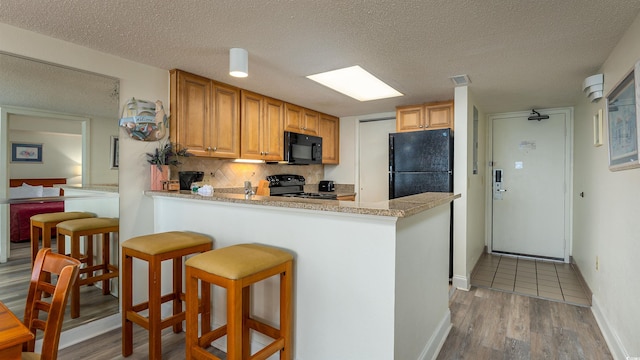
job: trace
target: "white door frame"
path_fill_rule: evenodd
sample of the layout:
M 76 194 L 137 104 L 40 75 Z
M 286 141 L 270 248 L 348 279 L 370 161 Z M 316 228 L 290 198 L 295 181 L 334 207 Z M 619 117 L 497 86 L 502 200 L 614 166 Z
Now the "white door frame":
M 564 262 L 568 263 L 572 254 L 573 234 L 573 195 L 573 135 L 574 131 L 573 108 L 564 108 L 540 109 L 538 111 L 546 115 L 559 114 L 565 115 L 567 121 L 565 125 L 566 142 L 565 143 L 565 202 L 566 204 L 564 218 L 565 228 L 564 232 L 565 239 Z M 531 115 L 529 111 L 518 112 L 494 114 L 487 115 L 487 170 L 485 173 L 486 192 L 485 223 L 486 234 L 485 235 L 487 250 L 490 254 L 492 252 L 493 196 L 493 168 L 492 164 L 493 158 L 493 120 L 502 118 L 521 117 L 525 118 Z
M 9 173 L 10 146 L 9 141 L 9 115 L 21 115 L 45 118 L 53 118 L 80 122 L 82 134 L 82 185 L 90 184 L 90 158 L 89 154 L 90 144 L 90 118 L 44 110 L 19 107 L 5 106 L 0 106 L 0 169 L 5 169 L 5 175 L 0 177 L 0 198 L 8 199 L 10 174 Z M 10 255 L 9 236 L 9 205 L 3 205 L 0 205 L 0 263 L 6 263 Z

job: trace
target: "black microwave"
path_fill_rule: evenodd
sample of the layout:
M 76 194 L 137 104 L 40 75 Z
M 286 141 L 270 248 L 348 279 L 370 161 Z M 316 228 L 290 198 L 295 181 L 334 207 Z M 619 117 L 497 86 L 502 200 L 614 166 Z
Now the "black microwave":
M 322 138 L 316 136 L 308 135 L 285 131 L 284 136 L 284 162 L 297 165 L 322 164 Z

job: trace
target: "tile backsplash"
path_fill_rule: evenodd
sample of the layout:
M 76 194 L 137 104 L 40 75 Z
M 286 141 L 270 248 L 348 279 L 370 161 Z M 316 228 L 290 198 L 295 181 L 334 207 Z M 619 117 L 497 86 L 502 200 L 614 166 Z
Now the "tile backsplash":
M 178 171 L 204 171 L 204 178 L 203 182 L 211 184 L 214 188 L 230 188 L 243 187 L 245 181 L 251 181 L 253 186 L 257 186 L 259 180 L 266 180 L 267 175 L 282 174 L 292 174 L 304 176 L 307 184 L 316 184 L 323 179 L 324 173 L 324 169 L 323 165 L 298 165 L 237 163 L 227 159 L 217 159 L 197 157 L 180 158 L 182 164 L 171 167 L 171 179 L 178 179 Z

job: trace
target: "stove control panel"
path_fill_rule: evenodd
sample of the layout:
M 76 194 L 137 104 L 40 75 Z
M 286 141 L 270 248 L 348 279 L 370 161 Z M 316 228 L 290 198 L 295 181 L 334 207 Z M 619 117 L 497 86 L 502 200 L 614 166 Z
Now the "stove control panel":
M 275 187 L 279 187 L 297 185 L 305 185 L 305 178 L 300 175 L 281 174 L 279 175 L 271 175 L 266 178 L 269 182 L 269 188 Z

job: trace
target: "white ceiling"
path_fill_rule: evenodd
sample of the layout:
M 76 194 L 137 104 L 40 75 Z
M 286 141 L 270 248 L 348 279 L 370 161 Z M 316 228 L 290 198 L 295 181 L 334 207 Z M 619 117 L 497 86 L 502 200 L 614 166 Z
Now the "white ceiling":
M 581 80 L 597 71 L 625 31 L 640 12 L 640 0 L 413 0 L 143 0 L 127 1 L 81 0 L 37 1 L 1 0 L 0 5 L 0 22 L 164 69 L 177 68 L 337 116 L 360 115 L 394 110 L 396 106 L 451 99 L 455 90 L 449 76 L 468 73 L 472 82 L 470 87 L 482 111 L 490 113 L 574 105 L 581 94 Z M 358 64 L 403 93 L 404 97 L 366 102 L 359 102 L 309 81 L 305 75 Z M 249 51 L 249 77 L 243 80 L 228 76 L 228 56 L 230 47 L 242 47 Z

